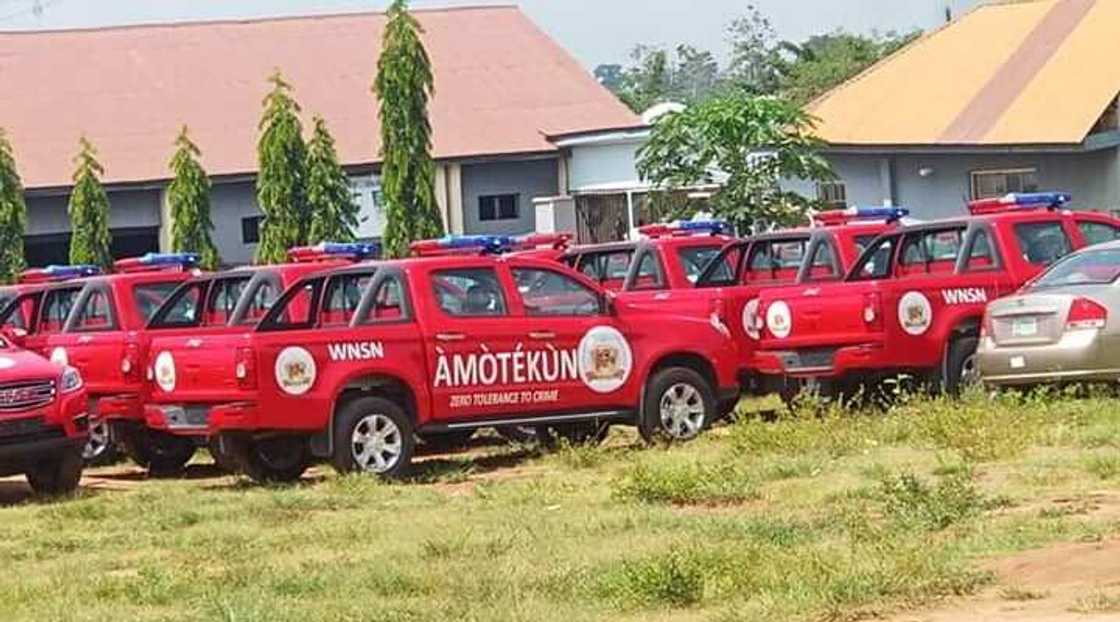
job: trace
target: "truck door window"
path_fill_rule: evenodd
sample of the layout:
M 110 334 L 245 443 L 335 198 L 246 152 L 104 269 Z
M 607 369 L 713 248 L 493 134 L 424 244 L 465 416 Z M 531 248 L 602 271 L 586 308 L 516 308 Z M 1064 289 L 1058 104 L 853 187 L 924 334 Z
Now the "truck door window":
M 239 301 L 250 281 L 250 277 L 246 275 L 241 277 L 216 279 L 210 289 L 206 306 L 206 315 L 205 324 L 209 326 L 223 326 L 227 324 L 234 313 Z
M 375 273 L 344 273 L 332 277 L 328 283 L 319 317 L 319 325 L 325 327 L 337 327 L 350 325 L 366 290 L 373 278 Z
M 646 249 L 640 256 L 633 284 L 630 289 L 635 291 L 664 289 L 665 285 L 665 281 L 659 260 L 654 250 Z
M 162 305 L 165 300 L 181 285 L 182 281 L 137 284 L 133 288 L 133 296 L 137 313 L 145 324 Z
M 202 296 L 207 284 L 206 282 L 192 282 L 182 287 L 172 294 L 159 310 L 154 315 L 149 324 L 149 328 L 192 327 L 200 325 L 202 320 L 201 305 Z
M 748 282 L 782 281 L 794 281 L 807 253 L 808 238 L 791 240 L 778 240 L 756 243 L 751 249 L 747 266 L 749 273 Z
M 989 234 L 982 230 L 977 232 L 973 238 L 969 252 L 966 269 L 970 271 L 989 269 L 996 265 L 994 253 L 990 240 Z
M 819 281 L 835 279 L 840 276 L 840 269 L 838 260 L 831 243 L 826 240 L 822 240 L 815 248 L 809 266 L 808 281 Z
M 241 296 L 249 296 L 245 309 L 240 317 L 235 317 L 234 321 L 239 325 L 251 325 L 260 321 L 272 308 L 283 292 L 277 284 L 269 280 L 260 280 L 251 291 L 241 293 Z
M 35 295 L 25 295 L 27 296 L 18 297 L 11 299 L 4 303 L 4 308 L 0 315 L 0 326 L 24 329 L 26 330 L 30 328 L 30 318 L 32 318 L 37 304 L 37 300 Z
M 512 272 L 527 315 L 532 316 L 591 316 L 600 314 L 600 299 L 598 294 L 569 276 L 551 270 L 530 268 L 515 268 Z
M 920 231 L 908 234 L 904 237 L 899 262 L 899 275 L 945 273 L 951 273 L 955 270 L 957 259 L 961 252 L 963 233 L 963 228 Z
M 93 289 L 83 300 L 80 307 L 73 311 L 78 314 L 73 318 L 73 330 L 77 332 L 93 332 L 115 330 L 116 326 L 115 313 L 107 290 Z
M 81 289 L 56 289 L 47 291 L 44 296 L 42 319 L 38 329 L 39 333 L 53 333 L 61 331 L 65 325 L 66 320 L 70 313 Z
M 898 240 L 897 236 L 883 237 L 871 244 L 861 257 L 852 273 L 851 280 L 879 280 L 891 277 L 891 266 L 895 248 Z
M 463 269 L 437 271 L 432 275 L 433 295 L 440 309 L 446 314 L 457 317 L 490 317 L 506 315 L 508 309 L 500 283 L 494 270 L 487 268 Z
M 315 303 L 323 284 L 323 277 L 301 282 L 294 285 L 280 297 L 262 319 L 257 330 L 264 332 L 307 329 L 313 327 L 313 311 Z
M 1110 224 L 1088 221 L 1079 221 L 1078 224 L 1079 229 L 1086 242 L 1089 246 L 1118 239 L 1120 239 L 1120 230 Z
M 1029 263 L 1042 266 L 1049 265 L 1072 251 L 1072 245 L 1063 228 L 1061 221 L 1052 221 L 1015 224 L 1014 230 L 1022 256 Z
M 700 276 L 712 261 L 720 257 L 721 246 L 717 245 L 707 246 L 681 247 L 677 251 L 678 258 L 689 282 L 696 283 Z M 733 271 L 733 266 L 724 259 L 713 268 L 712 276 L 717 279 L 730 278 Z
M 378 322 L 387 322 L 407 319 L 408 316 L 405 309 L 402 283 L 397 276 L 389 276 L 379 283 L 373 295 L 373 302 L 365 323 Z

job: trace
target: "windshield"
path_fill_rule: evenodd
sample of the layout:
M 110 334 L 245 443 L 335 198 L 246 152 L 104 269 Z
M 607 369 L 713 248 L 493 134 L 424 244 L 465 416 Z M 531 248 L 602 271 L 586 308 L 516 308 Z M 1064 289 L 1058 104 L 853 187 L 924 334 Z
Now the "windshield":
M 714 246 L 701 246 L 680 248 L 677 252 L 679 260 L 689 282 L 696 283 L 700 276 L 709 263 L 719 256 L 722 246 L 716 245 Z M 714 268 L 713 279 L 724 279 L 732 276 L 733 269 L 726 261 L 722 261 L 720 266 Z
M 1034 290 L 1074 285 L 1106 284 L 1111 283 L 1120 277 L 1120 249 L 1108 249 L 1088 251 L 1071 256 L 1055 264 L 1032 284 L 1030 289 Z

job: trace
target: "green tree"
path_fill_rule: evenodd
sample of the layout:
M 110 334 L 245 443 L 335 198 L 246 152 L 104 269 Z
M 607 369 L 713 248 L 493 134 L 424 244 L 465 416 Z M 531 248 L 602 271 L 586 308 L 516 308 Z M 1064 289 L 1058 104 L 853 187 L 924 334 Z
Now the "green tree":
M 379 104 L 382 150 L 381 181 L 387 216 L 383 247 L 387 256 L 398 257 L 408 254 L 409 242 L 443 235 L 443 226 L 434 192 L 435 166 L 431 156 L 431 130 L 427 107 L 435 87 L 430 60 L 421 40 L 422 27 L 408 11 L 406 0 L 394 0 L 389 9 L 374 88 Z
M 4 130 L 0 127 L 0 283 L 8 284 L 15 282 L 26 266 L 24 251 L 23 237 L 26 227 L 26 208 L 22 183 L 18 173 L 12 148 Z
M 201 265 L 205 270 L 216 270 L 220 264 L 220 257 L 211 237 L 213 226 L 210 215 L 211 208 L 210 197 L 211 182 L 199 160 L 201 152 L 189 137 L 188 128 L 184 126 L 175 142 L 176 151 L 170 163 L 173 179 L 168 188 L 168 199 L 172 220 L 172 250 L 179 252 L 194 252 L 200 255 Z
M 323 118 L 317 116 L 314 120 L 314 129 L 312 137 L 308 144 L 307 165 L 307 201 L 311 216 L 308 242 L 313 244 L 324 241 L 351 241 L 355 239 L 355 232 L 358 226 L 358 207 L 353 200 L 348 178 L 338 159 L 334 141 Z
M 302 126 L 299 115 L 301 109 L 292 96 L 291 87 L 277 70 L 268 80 L 274 86 L 264 101 L 264 112 L 258 128 L 262 131 L 258 144 L 257 202 L 265 217 L 262 226 L 256 260 L 260 263 L 278 263 L 285 260 L 289 249 L 306 243 L 310 224 L 310 216 L 306 202 L 306 148 L 302 135 Z
M 814 36 L 799 44 L 786 43 L 781 46 L 784 52 L 780 65 L 780 89 L 783 95 L 796 103 L 808 103 L 914 40 L 921 32 L 914 32 L 904 35 L 893 33 L 869 37 L 839 31 L 828 34 Z
M 671 84 L 671 92 L 675 100 L 685 103 L 692 103 L 700 101 L 713 93 L 718 87 L 720 83 L 720 68 L 713 54 L 709 51 L 701 50 L 689 45 L 679 45 L 676 49 L 676 67 L 673 73 Z
M 644 178 L 665 192 L 702 185 L 719 185 L 720 189 L 712 196 L 710 207 L 712 213 L 733 223 L 740 232 L 767 225 L 790 225 L 802 222 L 816 202 L 781 186 L 781 180 L 823 181 L 833 177 L 829 164 L 818 154 L 822 144 L 812 133 L 814 119 L 794 104 L 770 96 L 751 96 L 740 93 L 713 98 L 676 113 L 670 113 L 658 119 L 652 130 L 650 139 L 639 151 L 638 169 Z
M 80 151 L 75 160 L 77 168 L 73 176 L 74 186 L 71 193 L 68 210 L 72 229 L 69 258 L 71 264 L 93 264 L 108 270 L 112 268 L 112 258 L 110 250 L 111 238 L 109 227 L 109 200 L 99 178 L 105 171 L 97 159 L 95 147 L 83 136 L 80 140 Z
M 731 53 L 727 79 L 739 89 L 753 95 L 772 94 L 778 90 L 780 59 L 780 46 L 774 28 L 768 19 L 753 5 L 748 5 L 746 14 L 732 22 L 727 30 Z

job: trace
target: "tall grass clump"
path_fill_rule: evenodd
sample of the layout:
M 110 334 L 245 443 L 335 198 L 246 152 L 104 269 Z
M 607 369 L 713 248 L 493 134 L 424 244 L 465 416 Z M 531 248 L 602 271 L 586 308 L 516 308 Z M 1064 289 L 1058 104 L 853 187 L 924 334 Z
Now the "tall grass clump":
M 638 462 L 629 467 L 623 474 L 612 483 L 613 496 L 619 500 L 654 504 L 659 503 L 679 505 L 730 505 L 758 498 L 757 485 L 752 475 L 741 466 L 728 463 L 710 465 L 699 462 L 650 464 L 645 462 Z

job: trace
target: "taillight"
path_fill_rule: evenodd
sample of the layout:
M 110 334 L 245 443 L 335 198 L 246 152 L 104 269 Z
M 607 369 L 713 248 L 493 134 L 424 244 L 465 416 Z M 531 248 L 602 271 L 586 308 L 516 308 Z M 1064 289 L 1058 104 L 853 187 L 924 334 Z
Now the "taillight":
M 877 292 L 864 293 L 864 302 L 862 314 L 863 320 L 868 327 L 874 329 L 880 329 L 883 324 L 881 295 Z
M 126 343 L 125 350 L 120 365 L 121 372 L 125 380 L 134 381 L 138 381 L 142 380 L 141 361 L 141 350 L 139 344 L 135 343 Z
M 1067 318 L 1066 331 L 1078 330 L 1097 329 L 1105 328 L 1108 312 L 1106 308 L 1093 300 L 1086 298 L 1080 297 L 1073 300 Z
M 256 388 L 255 356 L 252 348 L 246 347 L 241 347 L 236 350 L 235 359 L 235 375 L 239 387 L 243 389 L 252 389 Z

